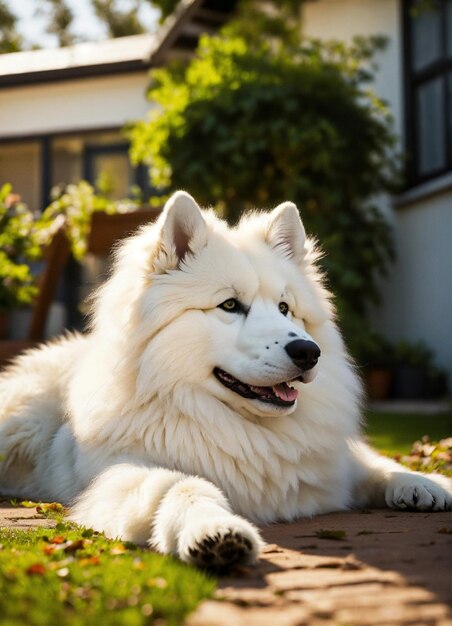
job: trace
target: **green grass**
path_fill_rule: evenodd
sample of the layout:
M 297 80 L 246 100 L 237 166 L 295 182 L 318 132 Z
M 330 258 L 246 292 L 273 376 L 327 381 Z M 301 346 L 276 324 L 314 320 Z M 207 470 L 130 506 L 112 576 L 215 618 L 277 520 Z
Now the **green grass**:
M 157 623 L 172 626 L 182 624 L 186 615 L 194 609 L 201 600 L 210 596 L 216 587 L 214 579 L 173 559 L 143 550 L 127 542 L 108 540 L 101 534 L 61 522 L 53 530 L 45 529 L 21 530 L 0 528 L 0 625 L 5 626 L 93 626 L 106 625 L 136 626 Z
M 404 455 L 409 454 L 414 441 L 419 440 L 425 435 L 429 436 L 431 441 L 435 441 L 452 436 L 452 418 L 450 413 L 443 413 L 435 415 L 378 413 L 368 412 L 366 416 L 366 433 L 370 444 L 381 452 L 393 456 L 397 454 Z

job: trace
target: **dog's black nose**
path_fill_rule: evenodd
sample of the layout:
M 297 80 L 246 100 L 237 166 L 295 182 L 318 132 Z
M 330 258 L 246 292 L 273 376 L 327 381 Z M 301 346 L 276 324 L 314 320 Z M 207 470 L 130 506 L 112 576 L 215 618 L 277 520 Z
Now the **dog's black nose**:
M 288 343 L 285 347 L 286 352 L 295 364 L 302 370 L 308 370 L 313 368 L 316 364 L 321 353 L 320 349 L 313 341 L 298 339 Z

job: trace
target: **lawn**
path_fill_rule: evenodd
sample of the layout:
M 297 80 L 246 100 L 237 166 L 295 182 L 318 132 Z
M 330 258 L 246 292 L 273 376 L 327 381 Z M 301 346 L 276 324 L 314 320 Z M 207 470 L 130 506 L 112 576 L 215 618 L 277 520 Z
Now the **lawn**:
M 433 415 L 415 414 L 368 413 L 366 415 L 366 433 L 370 444 L 381 452 L 393 456 L 397 454 L 406 456 L 410 452 L 413 442 L 421 439 L 424 435 L 428 435 L 431 441 L 437 441 L 452 436 L 452 417 L 450 412 Z
M 107 540 L 103 535 L 87 529 L 74 528 L 66 522 L 59 522 L 55 529 L 36 529 L 27 531 L 12 529 L 0 529 L 0 623 L 4 626 L 105 626 L 109 625 L 136 626 L 151 624 L 174 626 L 182 624 L 186 615 L 203 599 L 211 595 L 216 586 L 214 579 L 171 558 L 152 553 L 127 542 Z

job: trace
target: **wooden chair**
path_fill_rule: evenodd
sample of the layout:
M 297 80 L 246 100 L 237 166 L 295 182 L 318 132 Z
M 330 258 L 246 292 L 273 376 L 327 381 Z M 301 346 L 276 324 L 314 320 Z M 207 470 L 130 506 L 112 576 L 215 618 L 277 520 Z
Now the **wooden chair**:
M 133 233 L 138 227 L 150 222 L 160 214 L 161 209 L 147 207 L 129 213 L 107 214 L 103 212 L 96 212 L 92 215 L 90 232 L 87 244 L 87 256 L 83 268 L 74 261 L 70 261 L 66 278 L 67 280 L 64 299 L 66 307 L 67 321 L 69 327 L 80 330 L 84 328 L 87 310 L 84 304 L 90 293 L 102 283 L 107 276 L 108 260 L 115 245 L 118 241 Z
M 54 237 L 45 254 L 45 267 L 39 282 L 39 295 L 33 308 L 31 321 L 26 340 L 0 340 L 0 370 L 12 358 L 24 350 L 34 346 L 45 339 L 45 332 L 48 315 L 62 273 L 70 254 L 70 246 L 63 227 L 55 233 Z M 115 243 L 130 234 L 140 226 L 153 220 L 160 214 L 161 209 L 155 208 L 144 208 L 133 212 L 111 215 L 101 212 L 97 212 L 93 214 L 87 249 L 89 253 L 105 259 L 109 256 Z
M 44 269 L 38 281 L 39 293 L 32 310 L 31 320 L 26 340 L 0 340 L 0 368 L 7 364 L 9 360 L 24 350 L 31 347 L 44 340 L 48 316 L 59 282 L 62 272 L 70 253 L 70 245 L 65 233 L 64 223 L 55 233 L 52 240 L 44 254 Z
M 101 212 L 94 213 L 92 217 L 91 228 L 87 246 L 88 252 L 96 256 L 105 257 L 109 256 L 115 243 L 134 232 L 138 227 L 150 222 L 157 218 L 161 211 L 161 208 L 149 208 L 140 209 L 136 211 L 127 213 L 120 213 L 111 215 Z

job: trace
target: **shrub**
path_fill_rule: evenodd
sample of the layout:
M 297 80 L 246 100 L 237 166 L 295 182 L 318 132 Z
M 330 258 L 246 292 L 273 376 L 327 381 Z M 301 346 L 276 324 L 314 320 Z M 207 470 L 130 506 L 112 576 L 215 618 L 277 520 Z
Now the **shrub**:
M 373 75 L 369 63 L 374 52 L 383 45 L 381 39 L 358 40 L 350 46 L 339 43 L 299 42 L 297 47 L 263 39 L 250 45 L 240 36 L 230 33 L 219 37 L 203 37 L 195 59 L 185 68 L 178 66 L 153 71 L 149 98 L 158 104 L 146 119 L 130 128 L 132 160 L 149 164 L 152 185 L 165 188 L 185 188 L 205 205 L 212 204 L 233 223 L 246 207 L 270 207 L 288 198 L 297 203 L 308 231 L 318 237 L 326 254 L 321 262 L 337 300 L 341 323 L 353 352 L 358 354 L 361 340 L 368 332 L 364 317 L 367 304 L 377 300 L 376 274 L 384 272 L 393 253 L 390 229 L 371 199 L 379 192 L 393 188 L 397 159 L 390 155 L 394 145 L 388 112 L 384 104 L 369 93 L 365 85 Z
M 4 184 L 0 189 L 0 312 L 4 312 L 16 307 L 30 304 L 38 293 L 34 278 L 26 259 L 37 259 L 41 255 L 36 235 L 36 216 L 20 201 L 20 197 L 12 192 L 11 184 Z
M 64 216 L 66 223 L 67 234 L 71 244 L 72 253 L 77 260 L 82 259 L 86 252 L 88 238 L 90 230 L 91 219 L 94 212 L 105 212 L 109 214 L 120 213 L 135 210 L 139 205 L 138 201 L 126 199 L 118 201 L 110 201 L 105 194 L 96 194 L 94 187 L 84 180 L 80 180 L 77 184 L 70 184 L 63 188 L 57 187 L 53 190 L 53 200 L 43 213 L 40 222 L 40 228 L 49 229 L 58 216 Z

